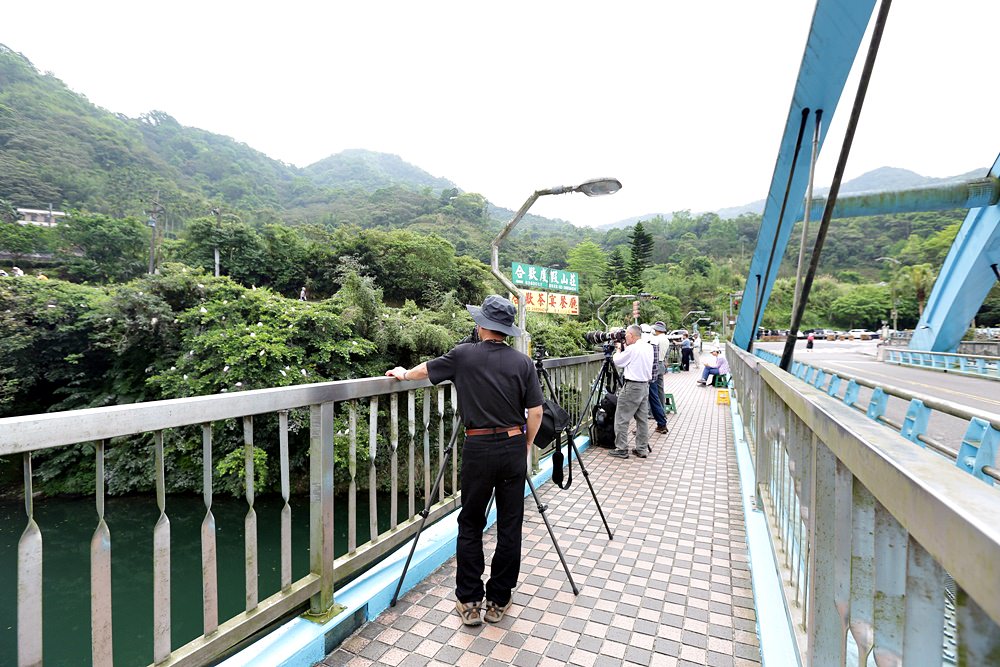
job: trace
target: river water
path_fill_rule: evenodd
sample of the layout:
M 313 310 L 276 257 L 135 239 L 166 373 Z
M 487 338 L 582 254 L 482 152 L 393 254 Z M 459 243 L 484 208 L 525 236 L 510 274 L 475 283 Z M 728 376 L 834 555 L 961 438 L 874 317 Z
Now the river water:
M 91 665 L 90 638 L 90 541 L 98 521 L 93 498 L 45 499 L 35 502 L 35 518 L 43 533 L 43 630 L 45 666 L 75 667 Z M 108 498 L 104 514 L 111 533 L 114 658 L 115 666 L 149 665 L 152 661 L 152 532 L 159 515 L 154 497 Z M 201 497 L 169 497 L 165 503 L 171 531 L 171 578 L 172 646 L 177 647 L 202 634 L 200 526 L 206 512 Z M 247 504 L 242 499 L 214 497 L 212 510 L 216 520 L 220 623 L 245 609 L 244 526 Z M 26 524 L 23 502 L 4 500 L 0 502 L 0 666 L 17 665 L 16 582 L 17 544 Z M 280 589 L 280 496 L 257 497 L 259 596 L 262 600 Z M 292 498 L 292 558 L 293 582 L 309 572 L 308 497 Z M 347 552 L 347 499 L 335 499 L 336 556 Z M 358 544 L 369 540 L 367 493 L 358 494 Z M 379 494 L 379 530 L 389 528 L 389 496 Z M 405 514 L 405 497 L 398 503 Z

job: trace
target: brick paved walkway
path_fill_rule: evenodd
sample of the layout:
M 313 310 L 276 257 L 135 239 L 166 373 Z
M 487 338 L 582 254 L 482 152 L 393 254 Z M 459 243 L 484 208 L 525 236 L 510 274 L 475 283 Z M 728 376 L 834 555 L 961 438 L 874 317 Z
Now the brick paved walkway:
M 666 376 L 666 391 L 674 394 L 680 414 L 668 416 L 669 434 L 651 434 L 652 453 L 647 460 L 610 458 L 606 450 L 591 447 L 582 456 L 615 537 L 609 540 L 579 467 L 569 492 L 546 483 L 538 490 L 581 594 L 575 597 L 532 498 L 526 498 L 523 568 L 512 608 L 499 624 L 464 628 L 454 610 L 455 559 L 442 566 L 375 621 L 367 623 L 317 665 L 401 665 L 520 666 L 701 665 L 742 667 L 760 664 L 758 642 L 730 418 L 727 405 L 716 405 L 716 390 L 695 386 L 696 370 Z M 487 575 L 496 533 L 492 528 L 486 533 Z

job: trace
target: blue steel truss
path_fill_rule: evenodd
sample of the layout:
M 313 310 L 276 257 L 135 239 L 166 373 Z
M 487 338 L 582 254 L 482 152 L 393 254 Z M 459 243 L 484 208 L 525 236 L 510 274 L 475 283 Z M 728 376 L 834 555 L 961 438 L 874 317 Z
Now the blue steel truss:
M 1000 262 L 1000 203 L 970 210 L 946 258 L 909 345 L 910 349 L 944 352 L 951 352 L 955 350 L 990 290 L 997 281 L 995 270 Z M 992 177 L 1000 176 L 1000 156 L 989 171 Z
M 766 305 L 794 224 L 801 211 L 808 178 L 809 160 L 816 110 L 822 110 L 823 114 L 819 143 L 821 147 L 874 8 L 875 0 L 818 0 L 815 10 L 766 202 L 756 249 L 751 264 L 734 332 L 734 344 L 747 349 Z M 802 139 L 798 152 L 796 146 L 801 135 Z

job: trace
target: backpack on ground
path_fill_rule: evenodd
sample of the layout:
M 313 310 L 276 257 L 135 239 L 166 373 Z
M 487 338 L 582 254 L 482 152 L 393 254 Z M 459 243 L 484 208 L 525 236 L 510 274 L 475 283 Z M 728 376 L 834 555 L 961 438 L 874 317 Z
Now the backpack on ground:
M 593 408 L 590 435 L 592 443 L 602 448 L 615 448 L 615 432 L 614 423 L 618 397 L 614 394 L 607 392 L 599 404 Z

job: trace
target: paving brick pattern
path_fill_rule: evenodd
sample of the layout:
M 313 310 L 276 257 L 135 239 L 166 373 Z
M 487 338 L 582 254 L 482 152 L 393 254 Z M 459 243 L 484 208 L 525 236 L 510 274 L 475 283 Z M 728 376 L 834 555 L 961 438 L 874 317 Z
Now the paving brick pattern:
M 650 427 L 652 452 L 648 458 L 614 459 L 604 449 L 590 448 L 583 458 L 615 539 L 609 540 L 579 467 L 569 492 L 548 483 L 538 490 L 581 594 L 575 597 L 532 497 L 526 499 L 522 572 L 512 608 L 499 624 L 465 628 L 454 610 L 455 559 L 446 563 L 375 620 L 364 625 L 317 665 L 386 665 L 412 667 L 431 665 L 544 667 L 570 664 L 583 667 L 628 666 L 682 666 L 743 667 L 761 664 L 728 405 L 716 405 L 716 389 L 696 386 L 697 370 L 667 375 L 665 389 L 674 395 L 680 414 L 668 416 L 669 434 L 655 434 Z M 486 534 L 487 568 L 496 536 L 492 528 Z

